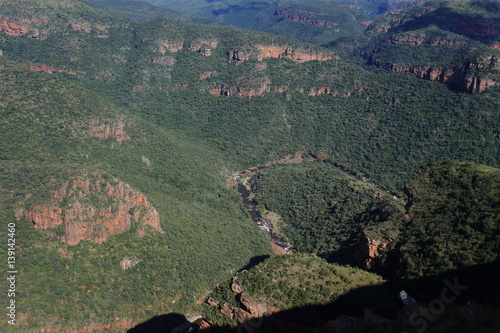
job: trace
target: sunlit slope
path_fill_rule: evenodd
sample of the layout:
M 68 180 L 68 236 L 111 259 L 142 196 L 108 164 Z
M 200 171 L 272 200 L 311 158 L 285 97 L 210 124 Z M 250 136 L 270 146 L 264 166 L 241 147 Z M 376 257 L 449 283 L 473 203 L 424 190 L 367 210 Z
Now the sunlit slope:
M 1 58 L 2 144 L 1 187 L 2 222 L 16 224 L 18 244 L 17 265 L 24 278 L 18 281 L 18 323 L 22 329 L 58 328 L 67 330 L 124 321 L 127 328 L 137 321 L 178 308 L 187 308 L 216 282 L 247 264 L 251 257 L 267 253 L 268 245 L 264 235 L 252 224 L 242 210 L 239 197 L 227 185 L 228 167 L 221 155 L 204 144 L 142 120 L 98 95 L 54 75 L 36 72 Z M 108 210 L 112 214 L 137 216 L 128 230 L 115 234 L 106 218 Z M 86 232 L 76 246 L 70 244 L 86 222 L 100 235 L 107 235 L 107 241 Z M 149 207 L 142 218 L 140 211 L 148 205 L 157 210 L 161 228 L 147 226 Z M 63 225 L 50 228 L 59 218 L 66 219 L 58 211 L 75 216 Z M 134 266 L 125 272 L 121 266 L 122 260 L 129 260 Z M 132 211 L 120 211 L 132 206 Z M 128 203 L 135 200 L 135 208 Z M 3 230 L 2 239 L 8 237 Z

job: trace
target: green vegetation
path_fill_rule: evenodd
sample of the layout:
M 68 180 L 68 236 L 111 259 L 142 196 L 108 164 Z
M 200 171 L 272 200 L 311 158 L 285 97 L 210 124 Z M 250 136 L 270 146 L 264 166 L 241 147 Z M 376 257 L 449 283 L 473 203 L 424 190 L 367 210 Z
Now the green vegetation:
M 356 268 L 326 263 L 323 259 L 306 254 L 296 254 L 271 258 L 253 269 L 240 273 L 237 281 L 243 288 L 247 296 L 257 301 L 262 300 L 284 310 L 306 305 L 325 304 L 341 296 L 351 290 L 364 286 L 380 284 L 383 280 L 376 275 L 368 273 Z
M 384 281 L 378 276 L 352 267 L 329 264 L 324 260 L 309 254 L 295 254 L 283 256 L 272 257 L 249 270 L 238 273 L 232 282 L 221 284 L 209 295 L 210 303 L 219 305 L 215 309 L 229 308 L 236 313 L 242 308 L 248 310 L 244 304 L 253 304 L 257 307 L 262 303 L 268 308 L 278 309 L 282 311 L 307 306 L 327 305 L 331 302 L 341 298 L 350 291 L 358 288 L 381 285 Z M 224 320 L 217 315 L 217 311 L 213 311 L 214 307 L 207 305 L 204 310 L 209 320 L 220 325 L 235 324 Z M 231 290 L 236 284 L 242 292 L 237 295 Z
M 91 325 L 125 320 L 129 324 L 171 311 L 187 311 L 214 286 L 255 258 L 271 252 L 264 233 L 251 223 L 236 191 L 228 185 L 230 177 L 236 171 L 298 153 L 314 153 L 328 162 L 296 166 L 276 166 L 259 172 L 253 185 L 261 205 L 282 215 L 285 232 L 303 252 L 327 253 L 352 245 L 362 228 L 369 225 L 375 235 L 391 234 L 393 218 L 401 216 L 400 205 L 386 195 L 379 197 L 374 189 L 335 168 L 342 167 L 398 193 L 417 167 L 435 160 L 462 159 L 498 167 L 500 159 L 499 129 L 500 115 L 498 87 L 477 95 L 461 94 L 441 84 L 424 81 L 403 74 L 371 71 L 342 60 L 331 50 L 289 38 L 242 29 L 186 23 L 176 19 L 159 18 L 137 23 L 153 15 L 147 5 L 129 2 L 130 7 L 118 10 L 114 1 L 56 1 L 26 0 L 2 4 L 2 19 L 22 25 L 20 36 L 6 28 L 0 35 L 0 122 L 0 201 L 3 223 L 12 222 L 21 208 L 50 203 L 55 190 L 72 177 L 83 174 L 122 181 L 145 195 L 160 215 L 164 234 L 149 230 L 140 238 L 133 229 L 99 244 L 86 241 L 71 247 L 35 230 L 28 220 L 16 221 L 19 243 L 17 253 L 23 276 L 19 283 L 19 322 L 21 330 L 30 331 L 53 327 L 74 331 Z M 398 268 L 409 277 L 433 274 L 462 265 L 496 260 L 498 208 L 498 173 L 494 168 L 477 176 L 472 167 L 459 165 L 455 171 L 465 170 L 465 176 L 443 174 L 435 176 L 444 187 L 426 191 L 458 200 L 435 200 L 435 206 L 412 206 L 413 214 L 397 248 L 405 251 Z M 324 266 L 332 288 L 340 278 L 346 289 L 377 278 L 350 268 L 330 266 L 308 256 L 295 262 L 271 258 L 293 271 L 293 265 L 304 267 L 306 290 L 298 285 L 288 301 L 284 282 L 273 296 L 285 307 L 329 301 L 327 287 L 319 287 L 320 294 L 313 294 Z M 256 270 L 248 275 L 249 290 L 256 290 L 260 282 L 268 290 L 273 282 Z M 426 247 L 427 241 L 458 242 L 466 235 L 472 240 L 463 243 L 471 249 Z M 486 193 L 485 199 L 460 201 L 471 188 L 473 193 Z M 124 272 L 118 265 L 123 258 L 133 259 L 138 264 Z M 426 188 L 414 180 L 408 188 Z M 441 217 L 446 229 L 436 227 Z M 308 8 L 323 8 L 318 4 L 307 4 Z M 477 39 L 482 45 L 493 41 Z M 63 229 L 54 228 L 56 237 Z M 418 27 L 424 35 L 430 30 Z M 0 239 L 8 237 L 2 229 Z
M 500 248 L 499 228 L 500 212 L 500 169 L 464 162 L 442 162 L 423 166 L 416 171 L 407 187 L 410 201 L 409 213 L 412 219 L 404 224 L 400 243 L 397 247 L 400 256 L 399 275 L 411 278 L 434 275 L 453 269 L 497 261 Z
M 189 1 L 149 0 L 150 3 L 173 10 L 177 12 L 197 17 L 203 17 L 230 24 L 237 27 L 263 31 L 294 38 L 304 41 L 319 44 L 325 44 L 342 37 L 349 36 L 360 33 L 365 29 L 367 23 L 372 21 L 376 16 L 395 6 L 402 5 L 394 1 L 390 4 L 386 1 L 349 0 L 333 0 L 299 1 L 289 0 L 271 1 L 267 0 L 249 1 L 236 0 L 228 1 L 218 1 L 196 0 Z
M 480 58 L 485 56 L 497 60 L 500 53 L 495 49 L 500 40 L 496 28 L 500 23 L 498 16 L 500 9 L 500 4 L 497 0 L 491 1 L 487 0 L 469 1 L 454 0 L 452 1 L 429 1 L 413 7 L 384 14 L 369 26 L 363 35 L 359 35 L 352 38 L 338 39 L 329 45 L 346 59 L 354 58 L 356 62 L 361 64 L 365 63 L 396 71 L 407 70 L 416 67 L 439 69 L 446 68 L 451 72 L 455 71 L 459 68 L 466 67 L 470 57 Z M 486 64 L 477 64 L 473 61 L 475 65 L 471 66 L 476 76 L 483 79 L 492 78 L 497 82 L 500 74 L 496 65 L 494 71 Z M 464 68 L 466 72 L 470 68 Z
M 62 78 L 35 72 L 2 58 L 0 62 L 2 77 L 1 92 L 3 145 L 1 160 L 1 203 L 5 221 L 14 222 L 14 214 L 22 205 L 47 204 L 53 192 L 71 177 L 84 171 L 118 178 L 145 194 L 150 202 L 159 212 L 164 234 L 149 230 L 143 238 L 138 237 L 133 229 L 99 244 L 84 241 L 76 246 L 68 246 L 35 230 L 30 222 L 22 220 L 16 222 L 18 246 L 18 264 L 23 276 L 19 283 L 19 326 L 24 330 L 50 326 L 77 329 L 96 323 L 104 323 L 117 320 L 142 321 L 156 314 L 191 307 L 193 301 L 218 282 L 246 264 L 254 256 L 269 253 L 264 234 L 250 223 L 241 206 L 240 197 L 227 187 L 228 165 L 219 154 L 201 142 L 186 139 L 182 134 L 170 132 L 139 118 Z M 129 139 L 119 144 L 114 138 L 100 139 L 91 136 L 89 130 L 93 125 L 122 122 Z M 127 257 L 137 258 L 140 263 L 125 272 L 120 269 L 119 261 Z M 179 295 L 181 299 L 174 306 L 171 302 Z M 1 238 L 6 242 L 6 231 L 2 230 Z
M 393 75 L 375 74 L 354 65 L 335 60 L 298 63 L 287 59 L 254 59 L 261 55 L 258 45 L 286 47 L 298 52 L 336 56 L 323 48 L 278 36 L 231 28 L 195 25 L 167 19 L 158 19 L 137 25 L 108 17 L 100 23 L 96 14 L 79 24 L 91 27 L 91 32 L 75 31 L 53 14 L 51 26 L 57 22 L 58 30 L 54 30 L 42 41 L 27 37 L 1 36 L 0 46 L 5 56 L 24 63 L 40 64 L 77 71 L 77 75 L 66 75 L 72 80 L 143 117 L 173 131 L 196 137 L 244 167 L 267 162 L 276 157 L 297 152 L 312 152 L 331 159 L 344 166 L 394 190 L 398 190 L 407 182 L 409 174 L 418 166 L 429 161 L 446 158 L 470 160 L 491 165 L 497 165 L 499 141 L 494 137 L 497 130 L 494 124 L 499 122 L 498 101 L 495 90 L 478 96 L 469 96 L 449 91 L 447 87 L 398 74 Z M 233 94 L 262 91 L 262 95 L 249 98 L 234 96 L 214 96 L 208 93 L 213 89 L 226 89 Z M 230 61 L 228 54 L 235 50 L 248 61 Z M 202 56 L 200 49 L 208 50 L 212 55 Z M 104 32 L 94 27 L 110 25 Z M 71 22 L 76 14 L 71 11 L 67 19 Z M 308 96 L 326 91 L 330 93 L 320 96 Z
M 389 219 L 394 220 L 401 219 L 403 208 L 391 195 L 358 180 L 328 163 L 316 162 L 304 165 L 279 165 L 261 170 L 251 178 L 252 191 L 256 196 L 256 203 L 263 206 L 268 210 L 278 213 L 283 221 L 282 231 L 292 242 L 295 248 L 299 251 L 320 254 L 326 254 L 355 245 L 362 229 L 371 224 L 385 222 Z

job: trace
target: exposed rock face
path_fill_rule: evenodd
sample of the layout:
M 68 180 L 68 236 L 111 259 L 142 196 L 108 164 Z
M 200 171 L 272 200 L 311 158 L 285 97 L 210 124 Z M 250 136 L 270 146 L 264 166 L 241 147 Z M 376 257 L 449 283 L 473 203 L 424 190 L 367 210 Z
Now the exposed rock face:
M 140 261 L 136 259 L 132 260 L 127 258 L 125 258 L 121 260 L 119 264 L 121 269 L 124 270 L 130 269 L 131 268 L 135 266 L 135 265 Z
M 126 140 L 130 140 L 130 138 L 127 134 L 124 129 L 125 125 L 122 121 L 117 121 L 109 124 L 98 124 L 97 125 L 95 121 L 91 126 L 89 130 L 90 136 L 93 137 L 103 139 L 114 138 L 120 143 Z
M 241 324 L 242 323 L 253 318 L 258 318 L 279 312 L 280 309 L 268 303 L 252 299 L 245 293 L 245 289 L 238 281 L 238 274 L 232 279 L 231 286 L 231 291 L 232 291 L 236 301 L 238 302 L 238 306 L 234 307 L 226 303 L 221 304 L 221 302 L 214 300 L 210 297 L 205 301 L 210 305 L 218 308 L 221 314 L 236 321 Z
M 35 71 L 42 71 L 50 74 L 61 73 L 65 73 L 75 75 L 77 75 L 77 72 L 73 71 L 74 70 L 60 69 L 48 66 L 44 64 L 37 64 L 39 65 L 31 64 L 26 65 L 31 69 Z
M 217 72 L 215 71 L 209 71 L 202 73 L 200 76 L 200 78 L 201 80 L 206 79 L 210 77 L 216 76 L 217 74 Z
M 260 60 L 267 58 L 286 58 L 300 63 L 308 61 L 315 61 L 313 60 L 322 61 L 331 60 L 335 58 L 332 55 L 325 52 L 317 51 L 311 51 L 307 52 L 293 49 L 286 46 L 264 46 L 262 45 L 258 47 L 261 53 L 261 57 L 257 58 Z
M 498 74 L 489 77 L 485 77 L 476 70 L 486 69 L 496 71 L 500 71 L 500 60 L 493 56 L 484 56 L 473 60 L 469 60 L 462 64 L 455 65 L 451 67 L 435 66 L 424 66 L 408 68 L 408 67 L 381 61 L 368 56 L 368 62 L 378 67 L 394 72 L 407 72 L 412 75 L 419 78 L 442 83 L 449 85 L 461 91 L 472 93 L 479 93 L 498 84 Z
M 387 248 L 388 244 L 384 242 L 370 238 L 364 231 L 360 237 L 357 244 L 354 255 L 358 265 L 364 269 L 369 269 L 374 260 L 380 256 L 383 251 Z
M 214 40 L 197 40 L 190 45 L 188 46 L 188 50 L 192 52 L 197 52 L 202 55 L 205 56 L 211 56 L 212 54 L 212 49 L 216 48 L 218 44 L 218 41 Z
M 461 41 L 448 40 L 444 39 L 421 38 L 417 37 L 401 36 L 391 36 L 384 44 L 403 44 L 401 43 L 408 44 L 417 45 L 428 44 L 432 46 L 438 46 L 443 45 L 454 46 L 467 47 L 468 43 Z
M 457 19 L 453 19 L 452 21 L 457 27 L 460 31 L 467 35 L 472 36 L 489 36 L 498 35 L 500 32 L 500 23 L 496 22 L 486 21 L 461 21 Z
M 19 20 L 13 18 L 0 16 L 0 31 L 12 36 L 19 36 L 24 35 L 30 32 L 31 30 L 29 25 Z
M 274 15 L 277 16 L 283 17 L 293 21 L 305 22 L 315 26 L 329 29 L 334 27 L 339 25 L 335 23 L 330 23 L 313 18 L 314 13 L 312 13 L 302 12 L 297 15 L 292 14 L 288 13 L 282 9 L 277 8 L 279 9 L 276 9 Z
M 74 178 L 64 183 L 62 187 L 54 193 L 51 202 L 33 205 L 17 213 L 18 218 L 27 218 L 32 222 L 37 230 L 57 237 L 69 245 L 75 245 L 84 239 L 99 243 L 106 241 L 109 236 L 125 232 L 129 230 L 133 224 L 140 224 L 138 231 L 146 224 L 161 232 L 160 218 L 155 208 L 150 205 L 144 195 L 131 189 L 127 184 L 122 183 L 115 179 L 106 180 L 96 175 L 87 175 Z
M 152 60 L 153 63 L 158 64 L 169 66 L 171 66 L 175 65 L 176 60 L 174 57 L 164 56 L 162 57 L 156 58 Z
M 494 57 L 483 57 L 475 60 L 468 61 L 462 65 L 456 65 L 451 68 L 425 66 L 413 68 L 409 70 L 410 74 L 414 76 L 432 81 L 444 83 L 455 87 L 462 91 L 473 93 L 480 93 L 487 89 L 496 85 L 497 81 L 493 78 L 487 78 L 481 77 L 481 74 L 475 74 L 474 70 L 481 69 L 500 70 L 500 61 Z
M 209 92 L 214 95 L 229 96 L 237 96 L 250 98 L 254 96 L 262 96 L 265 92 L 269 92 L 270 90 L 271 81 L 266 77 L 258 81 L 260 82 L 254 82 L 257 87 L 255 88 L 233 87 L 229 87 L 225 85 L 222 85 L 212 89 Z
M 317 50 L 298 50 L 287 46 L 265 45 L 257 45 L 256 50 L 248 51 L 233 50 L 228 53 L 229 59 L 233 61 L 246 61 L 252 59 L 260 61 L 267 58 L 282 58 L 289 59 L 296 62 L 301 63 L 309 61 L 325 61 L 339 58 L 330 52 Z
M 164 46 L 159 48 L 160 53 L 165 54 L 166 50 L 167 50 L 170 52 L 174 53 L 178 52 L 183 49 L 183 42 L 175 42 L 163 41 L 165 42 L 161 42 L 161 46 Z

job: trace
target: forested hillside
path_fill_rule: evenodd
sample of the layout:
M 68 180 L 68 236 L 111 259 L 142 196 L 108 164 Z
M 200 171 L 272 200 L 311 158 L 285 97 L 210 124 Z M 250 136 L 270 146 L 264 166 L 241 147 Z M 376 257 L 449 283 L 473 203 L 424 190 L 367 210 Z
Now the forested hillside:
M 172 309 L 189 307 L 220 279 L 242 267 L 254 256 L 270 253 L 264 234 L 251 224 L 241 208 L 238 196 L 227 187 L 228 162 L 206 145 L 148 122 L 61 77 L 35 72 L 23 65 L 15 64 L 4 57 L 1 61 L 2 144 L 1 185 L 2 223 L 16 222 L 17 264 L 23 277 L 17 284 L 18 325 L 21 330 L 46 328 L 67 330 L 114 322 L 121 322 L 122 330 L 137 322 Z M 159 221 L 149 216 L 148 207 L 152 207 L 159 213 Z M 131 225 L 125 225 L 121 215 L 130 216 Z M 2 230 L 2 239 L 7 243 L 7 234 Z M 84 232 L 85 228 L 93 228 L 91 233 Z M 146 217 L 139 212 L 145 208 Z
M 364 34 L 349 38 L 336 40 L 330 45 L 348 59 L 358 59 L 354 61 L 395 72 L 406 72 L 415 77 L 448 84 L 451 88 L 474 93 L 481 92 L 496 85 L 500 77 L 499 50 L 499 19 L 500 5 L 498 1 L 429 1 L 410 8 L 386 13 L 369 25 Z
M 342 8 L 317 16 L 330 2 L 280 3 L 283 19 L 274 32 L 289 31 L 289 37 L 326 38 L 310 21 L 293 19 L 301 10 L 314 12 L 311 21 L 330 23 L 330 13 L 343 22 L 335 39 L 347 31 L 362 31 L 358 20 L 373 19 L 396 6 L 405 10 L 384 14 L 359 37 L 344 39 L 328 48 L 291 38 L 247 29 L 185 22 L 201 22 L 139 1 L 89 0 L 38 0 L 0 1 L 0 197 L 2 224 L 16 223 L 18 281 L 16 298 L 18 327 L 21 331 L 71 331 L 106 328 L 120 332 L 154 316 L 172 312 L 197 312 L 212 289 L 249 264 L 272 253 L 270 238 L 251 221 L 237 191 L 238 171 L 260 169 L 248 176 L 259 208 L 281 215 L 281 232 L 302 252 L 312 252 L 342 263 L 357 261 L 362 268 L 405 279 L 425 277 L 470 265 L 496 261 L 498 168 L 500 157 L 500 117 L 496 33 L 478 36 L 445 29 L 446 15 L 455 18 L 472 14 L 487 18 L 494 32 L 496 0 L 483 7 L 473 0 L 462 5 L 440 1 L 413 7 L 413 1 L 354 1 L 359 9 L 342 6 L 352 2 L 334 1 Z M 408 69 L 388 72 L 368 58 L 395 57 L 399 46 L 384 42 L 400 35 L 422 33 L 425 38 L 432 36 L 456 37 L 457 45 L 428 46 L 420 59 L 408 58 Z M 328 269 L 332 288 L 321 289 L 322 302 L 329 302 L 328 293 L 381 280 L 356 268 L 362 284 L 349 284 L 343 270 L 312 256 L 298 256 L 297 264 L 311 268 L 311 276 Z M 460 79 L 475 89 L 462 89 L 442 80 L 424 80 L 413 72 L 420 62 L 462 60 Z M 292 157 L 314 156 L 315 162 L 254 168 Z M 307 293 L 308 303 L 298 304 L 298 288 L 293 299 L 283 301 L 284 308 L 313 303 L 318 295 Z M 451 246 L 446 241 L 459 242 L 462 237 L 472 238 L 465 249 Z M 415 199 L 403 209 L 405 184 Z M 289 265 L 287 259 L 270 259 L 278 265 Z M 359 250 L 345 261 L 344 251 Z M 437 26 L 421 26 L 418 17 Z M 435 227 L 442 218 L 446 230 Z M 469 161 L 428 164 L 445 160 Z M 0 235 L 7 244 L 6 229 Z M 377 240 L 377 252 L 369 247 Z M 344 19 L 356 12 L 354 21 Z
M 492 165 L 498 162 L 498 102 L 496 90 L 487 91 L 478 97 L 450 91 L 446 86 L 421 80 L 402 74 L 374 74 L 355 65 L 339 61 L 336 54 L 326 49 L 277 36 L 236 29 L 188 24 L 173 20 L 159 19 L 137 25 L 131 22 L 118 21 L 101 12 L 88 9 L 93 15 L 79 16 L 79 5 L 66 8 L 66 16 L 56 16 L 50 7 L 34 12 L 17 8 L 19 19 L 32 20 L 21 36 L 5 33 L 0 42 L 5 57 L 14 59 L 36 70 L 58 72 L 134 112 L 171 130 L 182 131 L 205 141 L 245 167 L 265 162 L 278 156 L 300 152 L 310 152 L 329 158 L 395 190 L 403 186 L 414 169 L 427 161 L 446 158 L 466 159 Z M 31 37 L 38 30 L 40 38 Z
M 208 18 L 242 28 L 246 28 L 296 38 L 300 40 L 317 44 L 326 44 L 339 38 L 359 34 L 376 18 L 387 11 L 412 6 L 419 2 L 415 0 L 309 0 L 304 1 L 290 0 L 271 1 L 267 0 L 252 1 L 232 0 L 228 1 L 198 0 L 183 1 L 171 0 L 147 0 L 151 3 L 181 13 L 197 17 Z

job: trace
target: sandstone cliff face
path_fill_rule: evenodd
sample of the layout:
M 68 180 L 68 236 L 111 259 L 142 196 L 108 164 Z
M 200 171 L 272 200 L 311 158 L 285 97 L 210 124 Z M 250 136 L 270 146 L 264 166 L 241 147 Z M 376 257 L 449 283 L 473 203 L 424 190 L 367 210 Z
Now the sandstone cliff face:
M 44 64 L 27 64 L 27 66 L 31 69 L 35 71 L 42 71 L 46 73 L 52 74 L 59 73 L 65 73 L 75 75 L 77 75 L 77 72 L 73 71 L 74 70 L 61 69 L 48 66 Z
M 237 96 L 250 98 L 254 96 L 262 96 L 265 92 L 269 92 L 270 90 L 271 81 L 266 77 L 262 77 L 264 78 L 254 79 L 249 82 L 254 87 L 250 88 L 237 86 L 235 87 L 231 87 L 224 85 L 217 86 L 209 91 L 212 95 L 231 96 Z
M 315 13 L 312 13 L 302 12 L 298 14 L 292 14 L 288 13 L 282 9 L 276 9 L 273 15 L 282 17 L 293 21 L 304 22 L 308 23 L 314 26 L 330 29 L 334 27 L 340 25 L 335 23 L 330 23 L 320 20 L 318 20 L 314 18 L 313 17 Z
M 236 321 L 237 323 L 241 324 L 253 318 L 258 318 L 279 312 L 280 309 L 268 303 L 254 300 L 247 295 L 243 286 L 238 283 L 238 275 L 236 275 L 231 282 L 231 290 L 237 302 L 237 306 L 232 305 L 215 300 L 209 297 L 206 302 L 210 305 L 218 308 L 221 314 Z
M 498 22 L 479 20 L 473 20 L 461 21 L 457 19 L 453 19 L 452 21 L 457 28 L 462 32 L 467 35 L 472 36 L 492 36 L 500 34 L 500 23 Z
M 367 58 L 368 62 L 380 68 L 394 72 L 408 72 L 409 74 L 419 78 L 442 83 L 449 85 L 463 92 L 476 93 L 480 93 L 498 84 L 500 67 L 500 60 L 493 56 L 485 56 L 479 57 L 473 60 L 469 60 L 462 64 L 458 64 L 450 67 L 427 65 L 429 66 L 408 67 L 379 60 L 368 56 Z M 481 70 L 489 70 L 491 73 L 486 77 Z
M 461 65 L 456 65 L 450 68 L 442 67 L 425 66 L 412 68 L 409 71 L 411 75 L 432 81 L 444 83 L 455 87 L 462 91 L 473 93 L 480 93 L 487 89 L 496 85 L 498 75 L 491 77 L 485 77 L 480 74 L 482 73 L 476 73 L 476 70 L 486 69 L 496 71 L 500 70 L 500 60 L 492 56 L 484 56 L 474 60 L 470 60 Z
M 403 44 L 401 43 L 408 44 L 417 45 L 428 44 L 432 46 L 439 46 L 444 45 L 453 46 L 468 47 L 468 43 L 464 41 L 449 40 L 445 39 L 437 38 L 428 38 L 420 37 L 400 36 L 394 35 L 389 38 L 384 44 Z
M 25 218 L 31 221 L 37 230 L 59 238 L 63 242 L 74 246 L 84 239 L 99 243 L 106 241 L 109 236 L 128 231 L 134 223 L 138 225 L 137 231 L 144 229 L 144 225 L 148 225 L 157 231 L 162 232 L 159 215 L 155 209 L 149 203 L 144 195 L 131 189 L 128 185 L 113 179 L 109 180 L 96 175 L 84 175 L 68 180 L 56 191 L 52 195 L 52 201 L 41 204 L 33 204 L 17 212 L 17 219 Z
M 26 23 L 20 20 L 8 17 L 2 16 L 0 16 L 0 30 L 8 35 L 15 36 L 19 36 L 24 35 L 30 32 L 31 31 L 30 26 Z
M 131 140 L 125 130 L 125 124 L 121 121 L 116 121 L 111 123 L 105 124 L 101 124 L 97 121 L 93 121 L 89 129 L 89 133 L 91 137 L 102 139 L 114 138 L 119 143 L 120 143 L 126 140 Z
M 181 40 L 164 40 L 160 42 L 156 50 L 153 51 L 163 54 L 167 52 L 176 53 L 184 49 L 186 49 L 191 52 L 195 52 L 199 53 L 204 56 L 212 56 L 212 49 L 216 49 L 220 41 L 213 39 L 197 39 L 188 43 Z
M 249 49 L 234 49 L 227 53 L 230 60 L 238 62 L 242 61 L 253 60 L 261 61 L 268 58 L 280 58 L 289 59 L 296 62 L 301 63 L 309 61 L 325 61 L 339 58 L 331 52 L 319 50 L 303 50 L 295 49 L 289 46 L 267 45 L 258 45 Z
M 368 269 L 373 268 L 372 265 L 373 263 L 389 245 L 385 242 L 378 240 L 372 239 L 366 232 L 362 232 L 357 244 L 354 255 L 358 265 L 364 269 Z

